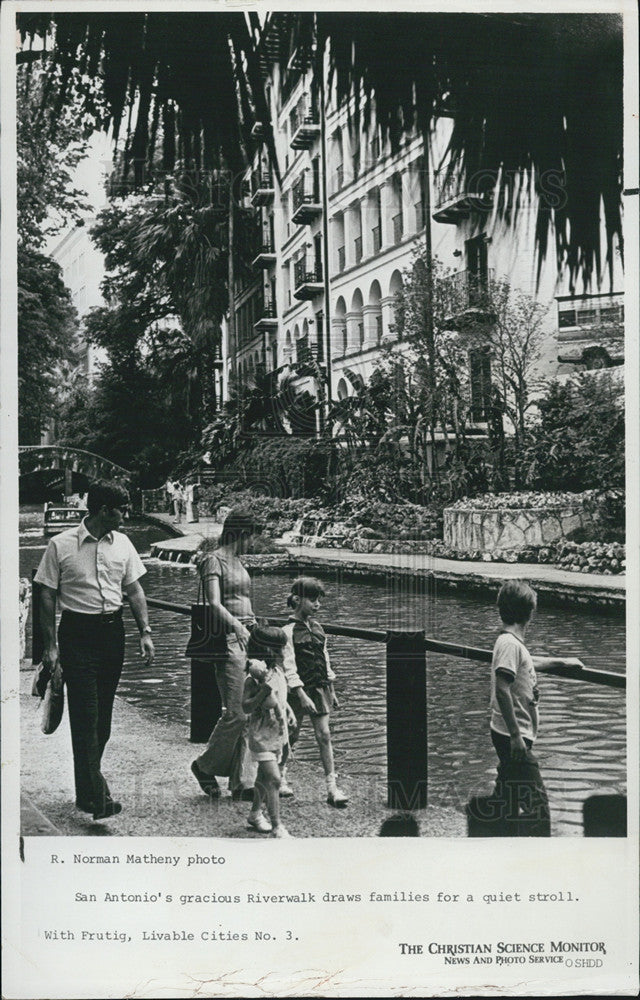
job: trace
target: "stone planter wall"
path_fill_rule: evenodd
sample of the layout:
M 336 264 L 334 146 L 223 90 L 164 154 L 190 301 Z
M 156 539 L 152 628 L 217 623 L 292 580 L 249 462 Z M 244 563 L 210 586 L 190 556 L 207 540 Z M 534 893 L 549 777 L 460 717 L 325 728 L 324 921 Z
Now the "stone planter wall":
M 479 551 L 483 552 L 504 551 L 517 551 L 524 548 L 548 546 L 566 539 L 569 533 L 592 524 L 592 517 L 579 503 L 571 506 L 521 509 L 464 509 L 448 508 L 444 510 L 444 543 L 459 552 Z

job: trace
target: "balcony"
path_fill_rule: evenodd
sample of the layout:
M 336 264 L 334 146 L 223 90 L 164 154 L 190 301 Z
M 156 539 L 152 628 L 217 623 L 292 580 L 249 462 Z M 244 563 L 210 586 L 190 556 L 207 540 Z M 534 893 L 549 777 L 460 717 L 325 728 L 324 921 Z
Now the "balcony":
M 252 171 L 251 182 L 251 191 L 252 193 L 251 202 L 253 206 L 267 205 L 274 199 L 274 187 L 273 176 L 270 170 L 261 169 Z
M 305 171 L 294 185 L 292 190 L 293 200 L 293 212 L 291 218 L 292 222 L 299 225 L 308 225 L 322 213 L 322 206 L 320 198 L 319 186 L 316 180 L 310 176 L 310 171 Z
M 259 318 L 254 325 L 254 329 L 258 330 L 271 329 L 277 328 L 278 324 L 277 310 L 274 302 L 268 299 L 265 299 L 261 309 Z
M 321 263 L 310 257 L 304 257 L 294 262 L 294 297 L 299 300 L 305 300 L 310 299 L 322 293 L 324 288 L 322 267 Z
M 434 220 L 443 223 L 455 224 L 469 217 L 472 213 L 487 212 L 492 208 L 495 184 L 485 176 L 471 177 L 468 181 L 461 171 L 449 172 L 448 167 L 434 172 L 435 201 Z
M 494 270 L 488 268 L 486 272 L 480 273 L 465 270 L 452 275 L 447 280 L 447 286 L 446 292 L 449 311 L 445 322 L 455 328 L 471 325 L 475 323 L 485 324 L 495 322 L 496 315 L 492 299 L 492 294 L 495 283 Z
M 320 135 L 320 124 L 318 108 L 312 103 L 309 95 L 305 93 L 290 114 L 290 132 L 291 136 L 290 147 L 297 150 L 304 149 L 309 149 Z
M 252 267 L 257 268 L 268 268 L 276 263 L 276 256 L 275 249 L 270 242 L 259 246 L 256 251 L 256 255 L 252 261 Z
M 558 361 L 563 363 L 584 364 L 589 368 L 607 367 L 622 363 L 624 359 L 624 293 L 558 297 Z

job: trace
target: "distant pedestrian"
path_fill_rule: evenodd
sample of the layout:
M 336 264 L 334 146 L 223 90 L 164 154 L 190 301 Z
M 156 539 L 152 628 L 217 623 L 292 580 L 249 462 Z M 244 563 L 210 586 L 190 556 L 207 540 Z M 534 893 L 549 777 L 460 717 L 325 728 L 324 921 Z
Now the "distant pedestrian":
M 101 760 L 110 735 L 113 704 L 123 664 L 125 643 L 122 615 L 122 591 L 124 587 L 140 634 L 140 653 L 148 664 L 153 663 L 154 651 L 145 596 L 140 581 L 146 570 L 129 538 L 119 530 L 129 505 L 128 492 L 115 482 L 97 481 L 90 486 L 87 497 L 88 516 L 78 525 L 51 538 L 34 579 L 41 585 L 41 620 L 44 637 L 43 664 L 55 673 L 61 669 L 67 693 L 74 763 L 76 808 L 93 815 L 94 820 L 107 818 L 121 812 L 121 803 L 114 801 L 101 770 Z M 56 642 L 56 603 L 62 611 Z
M 174 515 L 174 523 L 178 524 L 180 523 L 184 505 L 184 494 L 182 484 L 176 480 L 173 484 L 173 490 L 172 499 Z
M 577 658 L 533 657 L 525 644 L 525 633 L 538 603 L 536 593 L 528 584 L 520 580 L 507 580 L 500 589 L 496 602 L 503 627 L 494 645 L 491 668 L 491 738 L 499 760 L 497 778 L 493 798 L 493 810 L 501 824 L 504 835 L 550 837 L 550 815 L 548 799 L 537 759 L 531 750 L 538 731 L 538 707 L 539 697 L 536 670 L 543 672 L 551 667 L 583 665 Z
M 295 717 L 287 702 L 287 685 L 281 652 L 288 641 L 283 629 L 258 624 L 252 629 L 247 648 L 247 674 L 244 686 L 242 707 L 249 717 L 249 747 L 257 766 L 253 803 L 247 821 L 249 827 L 261 833 L 271 833 L 271 837 L 282 838 L 290 836 L 280 819 L 280 806 L 279 795 L 281 780 L 280 764 L 285 762 L 288 751 L 288 722 L 295 722 Z M 263 813 L 265 804 L 269 815 L 268 821 Z
M 294 612 L 284 629 L 288 641 L 285 650 L 285 659 L 290 659 L 304 686 L 304 691 L 289 700 L 296 720 L 290 731 L 290 747 L 294 746 L 297 741 L 304 715 L 308 714 L 312 723 L 325 775 L 327 791 L 327 804 L 337 808 L 347 807 L 348 798 L 337 784 L 329 723 L 331 710 L 340 707 L 334 688 L 335 674 L 330 665 L 325 632 L 315 617 L 320 607 L 320 600 L 324 595 L 324 589 L 319 580 L 311 577 L 299 577 L 293 582 L 287 602 Z M 286 770 L 282 772 L 281 795 L 288 796 L 294 794 L 287 780 Z
M 167 505 L 168 513 L 173 513 L 174 509 L 173 505 L 175 490 L 173 482 L 169 477 L 166 482 L 164 487 Z
M 189 523 L 195 523 L 199 521 L 198 500 L 198 484 L 191 482 L 185 486 L 184 492 L 186 511 L 186 521 Z

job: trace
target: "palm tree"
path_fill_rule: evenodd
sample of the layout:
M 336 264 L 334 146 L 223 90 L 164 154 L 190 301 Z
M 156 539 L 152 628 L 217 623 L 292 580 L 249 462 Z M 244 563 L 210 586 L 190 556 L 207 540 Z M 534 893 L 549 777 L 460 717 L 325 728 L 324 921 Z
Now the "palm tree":
M 370 13 L 325 11 L 314 13 L 275 12 L 261 26 L 256 16 L 237 12 L 19 14 L 18 24 L 24 41 L 53 31 L 56 40 L 50 65 L 61 71 L 59 107 L 65 102 L 77 69 L 86 107 L 102 125 L 113 124 L 116 138 L 126 118 L 125 161 L 141 177 L 161 134 L 165 168 L 172 170 L 177 154 L 198 170 L 214 164 L 220 151 L 232 171 L 242 169 L 250 124 L 257 118 L 265 126 L 268 145 L 275 160 L 260 67 L 275 59 L 285 66 L 293 52 L 319 74 L 327 51 L 339 98 L 346 98 L 361 90 L 365 96 L 365 116 L 375 107 L 376 120 L 394 145 L 406 128 L 416 124 L 427 139 L 435 117 L 452 115 L 451 170 L 462 164 L 467 173 L 489 171 L 499 184 L 498 211 L 507 222 L 517 218 L 519 206 L 514 177 L 540 194 L 536 233 L 539 265 L 555 239 L 559 267 L 568 267 L 572 280 L 580 273 L 586 283 L 599 276 L 602 260 L 600 221 L 603 210 L 606 230 L 605 256 L 611 268 L 615 242 L 622 246 L 622 17 L 611 14 L 562 14 Z M 95 90 L 98 79 L 107 110 L 99 109 Z M 35 52 L 24 50 L 18 58 L 29 62 Z

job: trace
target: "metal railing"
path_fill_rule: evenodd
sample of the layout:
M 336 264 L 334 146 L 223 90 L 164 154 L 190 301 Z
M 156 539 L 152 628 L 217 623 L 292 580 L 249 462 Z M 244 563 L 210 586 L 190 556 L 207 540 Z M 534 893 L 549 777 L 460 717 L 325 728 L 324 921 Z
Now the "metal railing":
M 451 275 L 446 278 L 448 292 L 451 296 L 451 303 L 454 308 L 472 308 L 488 304 L 495 281 L 495 271 L 491 268 L 481 273 L 468 270 L 464 270 Z
M 309 171 L 304 171 L 300 177 L 295 183 L 292 188 L 293 202 L 293 212 L 295 213 L 300 206 L 308 204 L 320 204 L 320 192 L 315 178 L 309 178 Z
M 306 125 L 319 125 L 319 110 L 308 94 L 304 94 L 290 113 L 289 119 L 291 136 L 294 136 L 300 127 Z
M 308 283 L 322 283 L 323 279 L 322 263 L 310 257 L 303 257 L 294 262 L 294 282 L 296 288 Z
M 428 638 L 423 630 L 378 630 L 351 625 L 325 624 L 326 634 L 385 644 L 386 652 L 387 806 L 396 809 L 421 809 L 426 807 L 428 786 L 427 717 L 428 686 L 427 681 L 427 653 L 435 653 L 487 663 L 492 661 L 492 651 Z M 191 703 L 190 742 L 205 743 L 223 710 L 217 685 L 212 682 L 211 660 L 191 660 Z M 576 666 L 571 668 L 558 667 L 545 670 L 545 674 L 625 690 L 626 675 Z M 44 646 L 40 617 L 40 585 L 32 581 L 32 660 L 34 664 L 41 663 Z M 194 617 L 193 606 L 147 597 L 148 607 Z M 269 618 L 269 624 L 281 626 L 287 623 L 287 618 Z
M 267 189 L 268 190 L 273 189 L 273 175 L 270 169 L 257 169 L 252 171 L 251 180 L 251 190 L 252 194 L 259 190 Z

